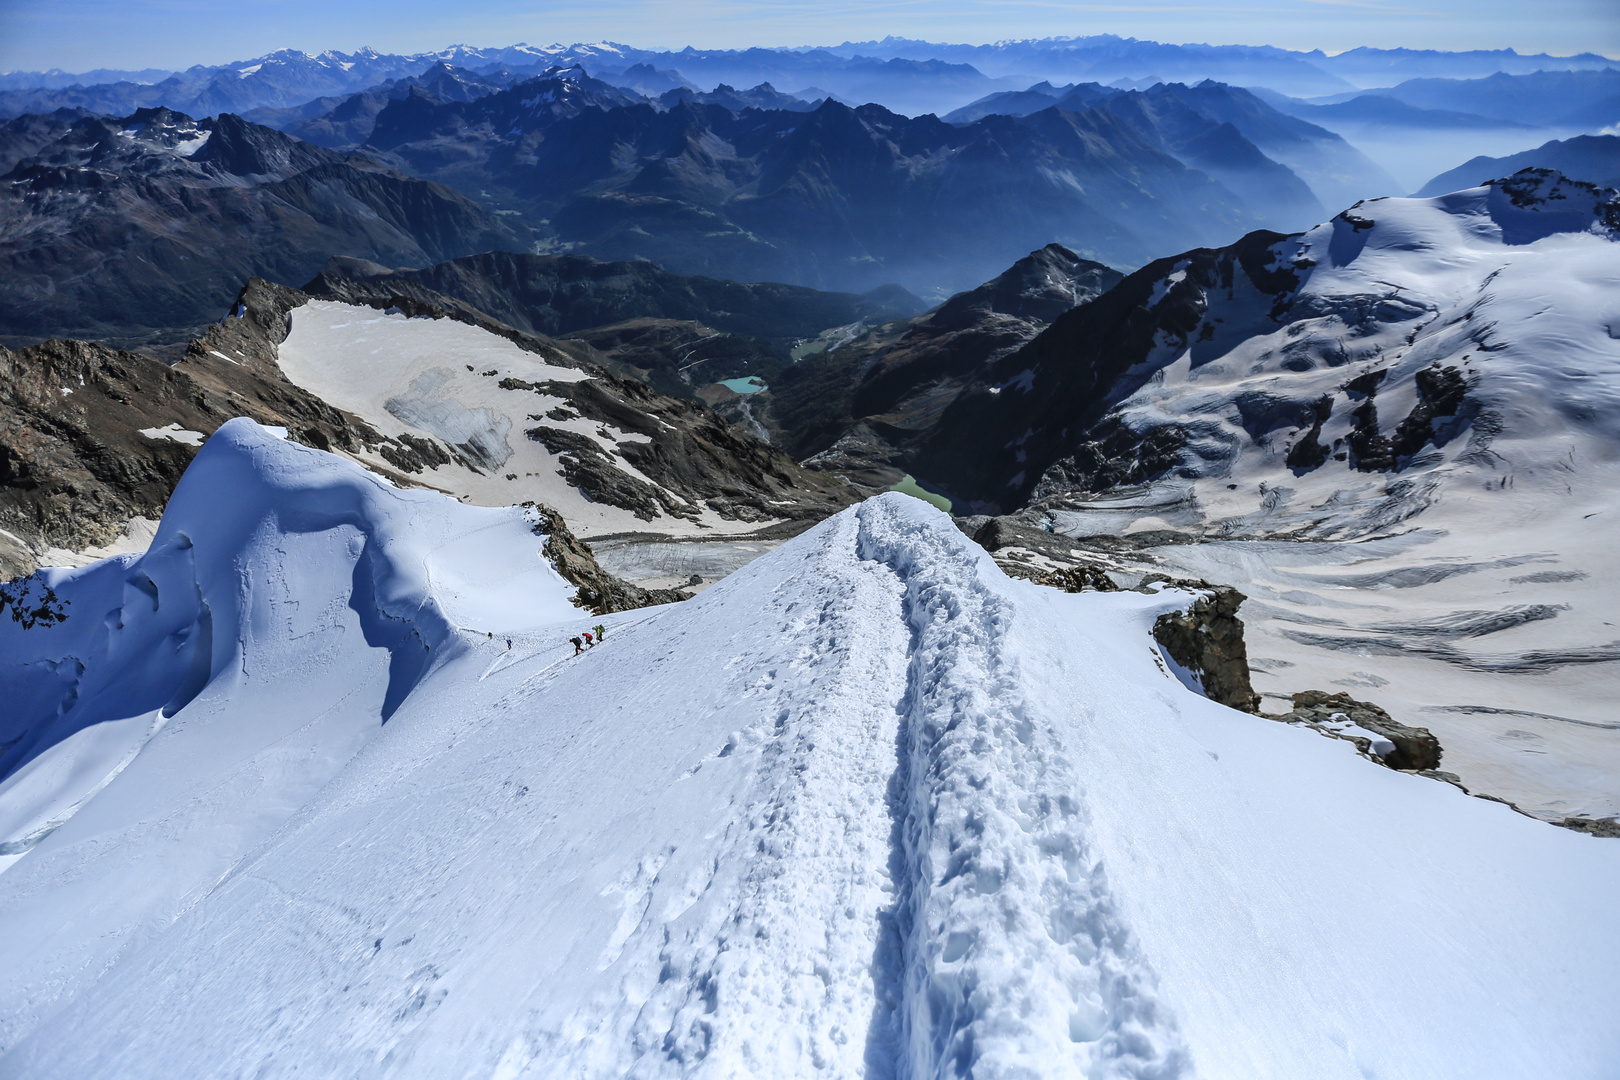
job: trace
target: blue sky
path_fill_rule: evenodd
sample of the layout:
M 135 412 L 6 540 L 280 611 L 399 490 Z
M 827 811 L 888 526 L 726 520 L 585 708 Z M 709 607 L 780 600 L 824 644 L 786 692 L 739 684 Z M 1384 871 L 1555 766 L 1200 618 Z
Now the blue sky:
M 520 3 L 459 0 L 257 0 L 234 4 L 208 0 L 0 0 L 0 70 L 182 67 L 247 58 L 281 48 L 350 50 L 366 44 L 386 52 L 417 52 L 459 42 L 484 45 L 614 40 L 645 47 L 830 44 L 896 35 L 939 41 L 982 42 L 1011 38 L 1110 33 L 1162 41 L 1261 44 L 1338 51 L 1360 45 L 1448 49 L 1504 48 L 1560 54 L 1589 51 L 1620 57 L 1620 0 L 1098 0 L 1089 3 L 1058 0 L 880 0 L 870 3 L 817 0 L 593 0 L 587 3 Z

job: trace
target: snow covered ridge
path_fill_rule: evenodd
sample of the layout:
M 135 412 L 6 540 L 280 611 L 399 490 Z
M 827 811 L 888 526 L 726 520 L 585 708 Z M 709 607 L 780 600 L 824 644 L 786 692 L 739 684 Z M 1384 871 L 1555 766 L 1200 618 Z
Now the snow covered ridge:
M 576 658 L 566 640 L 583 625 L 517 511 L 468 508 L 433 493 L 398 490 L 346 463 L 235 420 L 209 439 L 176 493 L 150 553 L 48 574 L 73 613 L 45 636 L 0 626 L 6 699 L 29 701 L 28 764 L 0 779 L 0 813 L 23 828 L 27 800 L 56 826 L 0 873 L 0 1074 L 47 1078 L 98 1075 L 1142 1077 L 1602 1077 L 1620 1054 L 1608 1007 L 1620 992 L 1620 939 L 1609 910 L 1620 876 L 1620 845 L 1552 828 L 1440 784 L 1374 767 L 1313 734 L 1219 707 L 1162 671 L 1148 627 L 1182 595 L 1063 594 L 1008 579 L 939 512 L 892 494 L 840 513 L 686 603 L 607 617 L 606 641 Z
M 238 418 L 215 431 L 184 476 L 145 555 L 112 557 L 83 568 L 41 571 L 43 579 L 70 601 L 70 618 L 51 635 L 13 630 L 2 642 L 6 663 L 0 678 L 9 707 L 0 736 L 0 857 L 21 855 L 62 823 L 149 739 L 204 692 L 206 699 L 188 712 L 229 712 L 232 696 L 303 679 L 312 656 L 324 667 L 352 665 L 357 673 L 338 676 L 345 693 L 382 672 L 368 657 L 383 656 L 381 698 L 365 702 L 385 721 L 429 667 L 457 643 L 454 628 L 489 619 L 488 604 L 511 605 L 494 619 L 510 629 L 527 619 L 572 617 L 571 587 L 538 557 L 539 543 L 521 510 L 457 509 L 435 493 L 400 490 L 332 456 L 284 441 L 272 430 Z M 499 578 L 489 578 L 479 553 L 498 557 Z M 282 687 L 295 700 L 310 692 L 319 700 L 323 689 Z M 475 594 L 467 575 L 485 587 L 501 582 L 502 590 Z
M 1391 471 L 1418 475 L 1404 509 L 1420 508 L 1429 476 L 1506 454 L 1505 441 L 1540 458 L 1550 424 L 1568 422 L 1610 444 L 1616 435 L 1587 395 L 1620 393 L 1620 312 L 1612 301 L 1620 270 L 1620 194 L 1538 169 L 1511 178 L 1432 199 L 1376 199 L 1360 203 L 1315 229 L 1289 237 L 1258 232 L 1225 249 L 1192 251 L 1145 267 L 1099 301 L 1077 308 L 985 375 L 983 387 L 954 407 L 961 420 L 979 416 L 978 434 L 959 449 L 962 497 L 1007 503 L 1146 482 L 1238 481 L 1236 496 L 1198 488 L 1185 521 L 1209 535 L 1251 535 L 1303 527 L 1338 536 L 1357 535 L 1403 507 L 1360 495 L 1356 513 L 1311 514 L 1302 506 L 1313 488 Z M 1291 493 L 1257 500 L 1253 481 Z M 990 393 L 1007 385 L 1029 389 L 1023 394 Z M 936 469 L 953 465 L 947 446 Z

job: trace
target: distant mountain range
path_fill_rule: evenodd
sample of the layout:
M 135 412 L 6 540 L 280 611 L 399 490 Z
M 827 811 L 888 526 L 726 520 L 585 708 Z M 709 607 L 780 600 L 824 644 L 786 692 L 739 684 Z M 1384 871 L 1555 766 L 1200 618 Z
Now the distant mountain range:
M 1022 75 L 1053 80 L 1113 81 L 1118 80 L 1189 81 L 1214 80 L 1249 86 L 1259 85 L 1299 96 L 1333 93 L 1330 86 L 1346 89 L 1383 85 L 1404 78 L 1432 77 L 1454 79 L 1477 78 L 1496 73 L 1525 74 L 1532 72 L 1620 68 L 1620 61 L 1592 53 L 1561 57 L 1504 50 L 1444 51 L 1358 47 L 1331 56 L 1319 50 L 1305 52 L 1266 46 L 1170 44 L 1106 35 L 999 42 L 986 45 L 957 45 L 891 37 L 880 41 L 848 42 L 828 50 L 836 55 L 887 58 L 932 58 L 969 64 L 992 76 Z
M 1397 182 L 1368 158 L 1332 132 L 1279 111 L 1253 92 L 1212 81 L 1192 85 L 1159 83 L 1146 90 L 1123 90 L 1090 82 L 1059 87 L 1043 82 L 1020 92 L 994 94 L 946 115 L 948 123 L 969 123 L 990 115 L 1027 115 L 1054 106 L 1072 111 L 1100 108 L 1124 121 L 1132 130 L 1193 167 L 1204 170 L 1258 207 L 1268 206 L 1278 220 L 1291 216 L 1314 221 L 1325 213 L 1321 206 L 1346 204 L 1374 192 L 1396 192 Z M 1304 180 L 1318 201 L 1303 198 L 1290 180 Z M 1289 169 L 1295 176 L 1283 179 Z
M 974 46 L 891 38 L 818 49 L 646 50 L 613 43 L 485 48 L 461 46 L 411 55 L 328 52 L 313 56 L 287 49 L 256 59 L 170 71 L 13 72 L 0 76 L 0 117 L 69 106 L 123 114 L 143 106 L 162 105 L 199 115 L 264 107 L 290 107 L 315 97 L 348 94 L 417 74 L 438 61 L 486 74 L 492 71 L 537 74 L 554 65 L 584 64 L 595 75 L 623 78 L 638 91 L 654 97 L 673 87 L 754 86 L 766 81 L 792 94 L 811 88 L 858 103 L 876 102 L 896 111 L 942 113 L 995 90 L 1016 90 L 1035 81 L 1219 81 L 1308 98 L 1418 78 L 1471 79 L 1495 74 L 1618 68 L 1617 62 L 1595 54 L 1559 57 L 1519 54 L 1511 50 L 1460 52 L 1359 48 L 1332 56 L 1261 46 L 1175 45 L 1103 35 L 1003 42 Z
M 572 68 L 470 101 L 441 101 L 416 87 L 380 111 L 364 149 L 415 175 L 432 178 L 517 212 L 543 237 L 609 260 L 648 258 L 676 272 L 746 280 L 776 280 L 858 292 L 894 281 L 921 295 L 942 296 L 972 286 L 1023 253 L 1055 240 L 1098 262 L 1133 265 L 1188 237 L 1214 243 L 1255 226 L 1301 227 L 1323 216 L 1322 204 L 1296 172 L 1257 147 L 1247 131 L 1313 177 L 1357 191 L 1394 187 L 1337 136 L 1278 113 L 1253 95 L 1212 84 L 1140 94 L 1104 93 L 1105 109 L 1074 99 L 1022 117 L 997 114 L 954 126 L 931 117 L 908 118 L 871 104 L 855 110 L 829 99 L 813 109 L 743 109 L 683 100 L 668 109 L 629 99 L 625 92 Z
M 554 67 L 584 66 L 594 74 L 622 81 L 654 97 L 671 89 L 772 84 L 790 91 L 826 87 L 813 97 L 838 96 L 854 102 L 879 102 L 905 113 L 942 112 L 1018 81 L 992 79 L 966 64 L 896 58 L 843 57 L 824 50 L 771 50 L 652 52 L 612 45 L 535 48 L 522 45 L 503 49 L 454 48 L 411 56 L 385 55 L 367 49 L 351 54 L 329 52 L 314 56 L 289 50 L 219 67 L 197 67 L 156 80 L 123 78 L 102 82 L 65 78 L 56 73 L 12 73 L 0 78 L 0 118 L 67 107 L 102 113 L 127 113 L 137 108 L 161 105 L 199 115 L 216 112 L 295 107 L 316 98 L 364 92 L 421 74 L 439 62 L 487 77 L 534 76 Z
M 613 262 L 649 260 L 675 273 L 860 294 L 892 284 L 935 300 L 974 286 L 1024 253 L 1055 242 L 1092 261 L 1130 268 L 1185 245 L 1222 245 L 1252 228 L 1302 229 L 1326 216 L 1326 209 L 1401 186 L 1341 137 L 1298 116 L 1366 110 L 1375 122 L 1510 125 L 1600 111 L 1620 87 L 1620 69 L 1496 75 L 1472 84 L 1428 79 L 1322 106 L 1209 81 L 1126 90 L 1093 82 L 993 92 L 940 119 L 783 93 L 770 84 L 697 90 L 675 70 L 641 62 L 623 68 L 646 90 L 669 84 L 655 99 L 592 76 L 579 64 L 525 76 L 507 60 L 549 61 L 560 54 L 448 51 L 479 70 L 438 59 L 421 72 L 400 74 L 379 56 L 277 54 L 271 61 L 213 71 L 209 79 L 276 80 L 286 92 L 393 73 L 361 92 L 257 109 L 252 115 L 299 138 L 227 113 L 205 121 L 162 109 L 98 118 L 75 108 L 22 116 L 0 127 L 0 167 L 14 181 L 0 196 L 12 205 L 0 235 L 6 309 L 0 331 L 15 340 L 61 333 L 134 342 L 193 327 L 224 308 L 237 282 L 253 274 L 302 283 L 335 256 L 416 269 L 482 251 L 572 251 Z M 655 346 L 614 338 L 608 351 L 636 353 L 635 368 L 656 372 L 684 332 Z M 1585 157 L 1517 155 L 1510 164 L 1601 169 L 1595 143 Z M 1491 111 L 1491 117 L 1442 108 L 1460 103 Z M 734 361 L 760 351 L 738 342 Z M 626 59 L 604 47 L 593 60 Z
M 0 192 L 0 331 L 12 339 L 67 336 L 138 340 L 180 334 L 222 315 L 247 277 L 261 274 L 299 283 L 316 273 L 331 253 L 342 253 L 393 265 L 423 265 L 470 252 L 528 246 L 527 232 L 444 186 L 400 174 L 365 156 L 338 154 L 227 114 L 203 122 L 165 109 L 150 109 L 119 118 L 58 116 L 25 118 L 0 127 L 0 165 L 10 166 Z
M 1550 70 L 1519 74 L 1496 73 L 1477 79 L 1422 78 L 1404 81 L 1388 88 L 1361 94 L 1333 95 L 1315 103 L 1321 105 L 1388 98 L 1420 110 L 1439 110 L 1485 118 L 1505 124 L 1541 127 L 1578 127 L 1620 123 L 1620 63 L 1593 70 Z

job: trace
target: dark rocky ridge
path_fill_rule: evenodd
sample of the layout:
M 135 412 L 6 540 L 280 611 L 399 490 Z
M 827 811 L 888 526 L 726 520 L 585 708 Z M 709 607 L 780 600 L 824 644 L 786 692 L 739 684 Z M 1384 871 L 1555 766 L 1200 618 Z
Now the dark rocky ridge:
M 676 589 L 647 590 L 605 572 L 597 562 L 589 544 L 577 538 L 568 527 L 561 515 L 547 507 L 531 506 L 537 519 L 535 532 L 546 537 L 544 553 L 563 577 L 578 589 L 573 603 L 599 615 L 690 599 L 692 594 Z
M 804 360 L 779 376 L 764 399 L 762 417 L 786 448 L 815 468 L 843 476 L 869 488 L 882 489 L 912 470 L 917 447 L 932 435 L 941 416 L 960 391 L 981 376 L 989 364 L 1024 345 L 1065 312 L 1100 295 L 1123 278 L 1117 271 L 1079 256 L 1055 243 L 1022 257 L 1001 274 L 973 289 L 956 295 L 924 317 L 880 327 L 829 353 Z
M 1231 289 L 1235 275 L 1242 273 L 1255 288 L 1283 302 L 1299 282 L 1290 268 L 1271 269 L 1272 248 L 1286 237 L 1262 230 L 1222 249 L 1198 249 L 1150 263 L 1094 300 L 1069 311 L 1021 349 L 990 364 L 972 387 L 954 401 L 919 454 L 917 476 L 935 480 L 965 499 L 1007 509 L 1021 505 L 1037 491 L 1037 481 L 1053 469 L 1055 485 L 1094 491 L 1143 481 L 1178 461 L 1175 433 L 1152 438 L 1104 422 L 1109 405 L 1145 382 L 1151 373 L 1142 372 L 1133 386 L 1130 373 L 1150 352 L 1159 338 L 1187 341 L 1199 330 L 1212 293 Z M 1027 392 L 1002 394 L 994 388 L 1023 375 Z M 1154 304 L 1156 289 L 1179 270 L 1180 276 Z
M 13 163 L 0 188 L 0 335 L 16 343 L 53 336 L 123 341 L 182 340 L 226 307 L 244 280 L 254 276 L 302 282 L 334 254 L 354 255 L 394 265 L 418 265 L 493 247 L 528 247 L 528 235 L 446 187 L 399 174 L 361 155 L 340 155 L 228 114 L 200 122 L 165 109 L 147 109 L 123 118 L 90 117 L 16 121 L 0 130 L 0 160 Z

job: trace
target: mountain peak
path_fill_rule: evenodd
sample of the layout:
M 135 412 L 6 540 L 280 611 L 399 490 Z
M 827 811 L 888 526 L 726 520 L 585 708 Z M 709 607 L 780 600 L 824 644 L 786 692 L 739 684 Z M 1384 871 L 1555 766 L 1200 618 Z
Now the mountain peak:
M 273 129 L 252 123 L 232 113 L 222 113 L 215 119 L 213 131 L 207 142 L 194 156 L 194 160 L 211 164 L 219 170 L 243 177 L 268 177 L 283 178 L 316 166 L 341 161 L 340 155 L 294 138 Z

